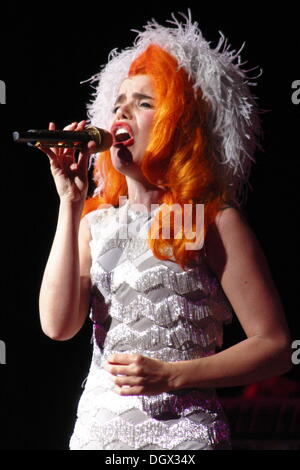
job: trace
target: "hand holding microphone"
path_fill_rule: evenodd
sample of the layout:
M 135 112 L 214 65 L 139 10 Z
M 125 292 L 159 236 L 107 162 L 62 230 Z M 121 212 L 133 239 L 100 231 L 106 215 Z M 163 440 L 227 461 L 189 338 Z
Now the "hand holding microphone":
M 98 152 L 106 150 L 111 147 L 113 142 L 112 135 L 106 130 L 91 126 L 81 130 L 66 130 L 66 127 L 63 131 L 51 129 L 47 130 L 29 130 L 25 132 L 13 132 L 13 138 L 15 142 L 22 143 L 26 143 L 31 146 L 56 147 L 64 147 L 80 149 L 84 149 L 86 144 L 90 141 L 94 141 L 96 145 L 95 151 Z
M 96 142 L 90 138 L 89 134 L 84 134 L 86 121 L 82 121 L 79 123 L 75 122 L 65 127 L 63 131 L 57 131 L 54 122 L 49 123 L 49 131 L 44 131 L 44 145 L 41 141 L 37 147 L 48 156 L 51 170 L 59 197 L 62 202 L 83 204 L 87 195 L 88 185 L 88 163 L 90 155 L 111 146 L 111 135 L 106 131 L 102 132 L 109 134 L 101 141 Z M 60 144 L 65 136 L 72 136 L 68 144 L 65 140 L 62 146 Z M 77 148 L 81 149 L 77 160 L 76 161 L 75 154 Z M 76 142 L 80 142 L 80 147 L 75 145 Z M 49 135 L 52 136 L 52 142 L 49 141 Z M 23 135 L 23 139 L 28 137 Z M 36 136 L 34 136 L 33 143 Z M 29 134 L 30 132 L 24 133 Z

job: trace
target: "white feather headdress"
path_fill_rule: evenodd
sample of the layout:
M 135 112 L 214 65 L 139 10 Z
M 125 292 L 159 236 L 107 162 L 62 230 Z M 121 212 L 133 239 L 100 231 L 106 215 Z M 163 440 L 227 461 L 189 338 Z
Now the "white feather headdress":
M 196 22 L 192 22 L 190 10 L 188 10 L 188 16 L 182 15 L 186 23 L 181 23 L 172 15 L 173 21 L 167 21 L 172 27 L 164 27 L 153 20 L 147 23 L 142 32 L 133 30 L 137 35 L 134 45 L 119 52 L 115 48 L 109 55 L 108 62 L 99 73 L 89 79 L 92 83 L 98 82 L 93 95 L 94 99 L 87 105 L 90 124 L 99 127 L 108 128 L 111 118 L 113 105 L 116 99 L 121 82 L 127 77 L 131 63 L 151 44 L 155 44 L 164 49 L 177 59 L 179 67 L 183 67 L 188 74 L 194 85 L 195 90 L 200 88 L 203 94 L 203 98 L 210 103 L 211 112 L 208 124 L 215 154 L 235 192 L 239 192 L 249 176 L 251 165 L 254 160 L 253 155 L 257 145 L 260 126 L 255 98 L 250 91 L 249 85 L 255 85 L 247 75 L 251 70 L 243 70 L 239 54 L 244 45 L 238 52 L 231 50 L 224 36 L 221 32 L 219 42 L 215 49 L 210 47 L 210 43 L 205 40 Z

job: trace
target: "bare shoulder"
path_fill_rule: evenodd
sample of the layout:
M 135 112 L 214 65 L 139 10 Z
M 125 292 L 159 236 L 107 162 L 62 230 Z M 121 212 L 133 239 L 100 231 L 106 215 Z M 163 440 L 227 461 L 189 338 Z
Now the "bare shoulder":
M 283 307 L 269 267 L 267 259 L 257 238 L 246 219 L 238 209 L 228 208 L 218 213 L 214 223 L 210 228 L 206 243 L 207 262 L 212 271 L 216 274 L 245 332 L 248 337 L 257 334 L 278 340 L 278 344 L 288 345 L 289 335 Z
M 233 261 L 237 261 L 248 257 L 259 256 L 263 255 L 258 241 L 246 218 L 241 211 L 233 207 L 229 207 L 217 213 L 215 221 L 208 230 L 205 243 L 208 263 L 212 270 L 221 277 L 229 258 Z
M 227 207 L 223 210 L 220 210 L 217 214 L 215 221 L 215 226 L 220 232 L 225 233 L 229 231 L 232 232 L 232 230 L 228 230 L 234 228 L 237 230 L 248 230 L 252 233 L 250 226 L 246 218 L 240 210 L 236 208 L 232 207 Z

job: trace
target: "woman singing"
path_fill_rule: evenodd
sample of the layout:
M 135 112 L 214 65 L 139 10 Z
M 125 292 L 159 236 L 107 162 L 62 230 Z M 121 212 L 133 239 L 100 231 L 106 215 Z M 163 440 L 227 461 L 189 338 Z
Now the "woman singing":
M 238 59 L 238 54 L 230 51 L 222 36 L 217 47 L 213 50 L 189 15 L 182 24 L 175 19 L 167 28 L 152 21 L 139 33 L 133 47 L 110 54 L 107 65 L 91 80 L 98 83 L 88 112 L 90 124 L 110 130 L 113 137 L 111 149 L 96 155 L 94 142 L 89 142 L 76 161 L 73 148 L 40 148 L 48 155 L 52 173 L 60 199 L 57 229 L 43 279 L 40 294 L 40 314 L 42 328 L 46 335 L 57 340 L 68 340 L 80 330 L 89 312 L 93 323 L 93 354 L 89 374 L 79 403 L 77 418 L 69 449 L 128 449 L 201 450 L 230 449 L 230 430 L 214 389 L 247 384 L 286 372 L 290 367 L 290 338 L 282 306 L 261 247 L 242 213 L 242 202 L 256 148 L 259 128 L 256 104 L 247 84 L 249 80 Z M 231 320 L 232 314 L 236 315 L 246 335 L 246 339 L 226 349 L 221 349 L 223 324 Z M 88 199 L 88 163 L 93 153 L 95 191 Z M 65 130 L 84 130 L 86 121 L 71 123 Z M 55 124 L 50 122 L 49 129 L 55 129 Z

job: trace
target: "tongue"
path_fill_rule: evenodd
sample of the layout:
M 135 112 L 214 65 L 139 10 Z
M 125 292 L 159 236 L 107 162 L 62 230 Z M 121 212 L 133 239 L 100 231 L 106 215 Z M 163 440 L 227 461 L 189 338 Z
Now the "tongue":
M 120 133 L 122 134 L 118 134 L 116 137 L 117 142 L 123 142 L 129 139 L 130 139 L 130 134 L 126 133 Z

